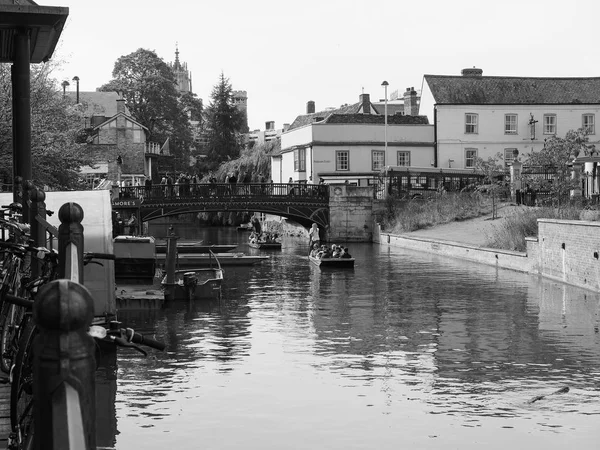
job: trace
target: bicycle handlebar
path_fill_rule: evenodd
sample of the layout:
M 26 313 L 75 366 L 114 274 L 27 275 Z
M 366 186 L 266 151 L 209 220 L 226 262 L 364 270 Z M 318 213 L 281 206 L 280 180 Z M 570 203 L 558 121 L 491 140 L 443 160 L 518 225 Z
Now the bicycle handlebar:
M 20 297 L 12 295 L 13 294 L 5 294 L 4 296 L 4 300 L 8 301 L 8 302 L 18 306 L 21 306 L 27 308 L 32 308 L 34 303 L 34 301 L 33 300 Z
M 127 329 L 132 331 L 131 342 L 138 344 L 147 346 L 155 349 L 160 351 L 164 351 L 166 347 L 166 344 L 138 333 L 130 329 Z

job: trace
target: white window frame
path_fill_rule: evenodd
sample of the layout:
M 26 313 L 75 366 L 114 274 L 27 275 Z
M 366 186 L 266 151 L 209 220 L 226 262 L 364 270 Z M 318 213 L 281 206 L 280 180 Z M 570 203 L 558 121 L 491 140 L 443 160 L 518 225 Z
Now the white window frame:
M 372 162 L 372 170 L 374 171 L 378 171 L 382 170 L 385 166 L 385 151 L 381 150 L 372 150 L 371 160 Z
M 132 132 L 133 136 L 132 135 L 133 143 L 141 143 L 143 142 L 142 137 L 142 130 L 140 129 L 136 130 L 135 128 Z
M 410 166 L 411 164 L 411 152 L 409 151 L 397 151 L 397 166 Z M 401 155 L 404 163 L 405 162 L 407 161 L 407 163 L 403 164 L 402 165 L 401 161 Z
M 543 134 L 546 135 L 556 135 L 557 133 L 557 118 L 556 114 L 544 114 L 543 119 Z
M 476 148 L 465 148 L 465 168 L 474 168 L 475 166 L 475 160 L 478 156 L 478 149 Z
M 587 114 L 583 114 L 582 117 L 582 128 L 586 129 L 588 130 L 588 134 L 590 134 L 594 135 L 595 133 L 595 114 L 589 113 Z
M 294 150 L 294 171 L 297 172 L 306 172 L 306 148 L 300 148 Z
M 337 171 L 349 171 L 350 169 L 349 156 L 349 151 L 347 150 L 339 150 L 335 152 L 336 170 Z
M 478 114 L 474 113 L 465 113 L 465 134 L 478 134 Z
M 505 114 L 504 127 L 504 134 L 515 135 L 519 133 L 517 133 L 518 127 L 518 115 L 516 114 Z

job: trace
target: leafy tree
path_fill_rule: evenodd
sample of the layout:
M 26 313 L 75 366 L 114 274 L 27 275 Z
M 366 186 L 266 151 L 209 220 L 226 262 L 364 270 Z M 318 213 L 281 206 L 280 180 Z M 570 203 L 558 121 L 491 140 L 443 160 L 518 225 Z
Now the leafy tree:
M 114 91 L 122 95 L 133 117 L 148 128 L 150 135 L 148 139 L 162 144 L 169 137 L 170 152 L 176 157 L 176 168 L 180 170 L 187 168 L 189 164 L 189 151 L 192 141 L 192 136 L 189 119 L 185 106 L 180 100 L 180 95 L 176 88 L 176 82 L 171 68 L 153 51 L 141 48 L 130 54 L 120 57 L 116 62 L 112 73 L 113 79 L 101 87 L 100 91 Z M 195 105 L 190 98 L 189 103 Z
M 577 130 L 569 130 L 564 138 L 554 136 L 545 140 L 543 148 L 538 152 L 529 153 L 524 164 L 530 167 L 537 167 L 548 173 L 552 174 L 551 178 L 529 175 L 523 175 L 523 181 L 535 190 L 549 192 L 553 203 L 559 208 L 569 197 L 571 190 L 578 188 L 579 180 L 572 178 L 572 164 L 575 158 L 581 154 L 588 156 L 595 151 L 595 146 L 589 142 L 587 129 L 581 128 Z
M 482 158 L 476 157 L 474 163 L 475 171 L 482 175 L 483 175 L 483 183 L 475 188 L 480 192 L 488 194 L 492 202 L 492 219 L 498 218 L 498 205 L 501 194 L 506 191 L 507 187 L 506 183 L 504 181 L 505 170 L 503 165 L 500 161 L 502 160 L 502 156 L 498 154 L 494 157 L 488 157 L 487 161 Z
M 271 169 L 271 154 L 280 150 L 280 140 L 274 140 L 272 141 L 263 143 L 242 150 L 239 158 L 232 160 L 223 162 L 213 173 L 219 182 L 224 182 L 228 173 L 236 172 L 240 175 L 239 179 L 240 183 L 246 175 L 250 175 L 251 182 L 260 182 L 260 175 L 264 176 L 266 181 L 270 183 Z M 208 174 L 202 181 L 208 182 Z M 198 167 L 200 171 L 204 171 L 202 167 Z
M 84 122 L 81 112 L 69 100 L 64 98 L 62 92 L 57 88 L 58 82 L 51 77 L 54 67 L 53 62 L 40 65 L 33 65 L 31 69 L 30 89 L 32 174 L 35 183 L 55 189 L 80 188 L 79 168 L 84 165 L 92 165 L 92 161 L 82 151 L 84 144 L 80 143 Z M 0 176 L 3 182 L 12 183 L 13 169 L 12 119 L 12 95 L 10 69 L 9 64 L 0 64 Z
M 185 111 L 188 115 L 191 121 L 198 122 L 202 122 L 203 104 L 201 99 L 197 97 L 194 93 L 190 92 L 186 92 L 182 94 L 181 93 L 180 102 Z
M 228 79 L 221 73 L 218 84 L 214 86 L 211 96 L 211 102 L 205 111 L 204 118 L 204 131 L 206 138 L 206 150 L 207 156 L 204 163 L 209 170 L 214 170 L 224 161 L 235 159 L 239 156 L 241 148 L 243 147 L 241 132 L 244 125 L 244 113 L 239 110 L 234 104 L 232 87 Z

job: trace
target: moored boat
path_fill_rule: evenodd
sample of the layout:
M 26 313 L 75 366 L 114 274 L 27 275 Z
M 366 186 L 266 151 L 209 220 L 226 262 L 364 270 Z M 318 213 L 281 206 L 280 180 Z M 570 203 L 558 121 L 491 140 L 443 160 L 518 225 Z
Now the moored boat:
M 217 260 L 217 267 L 188 269 L 175 271 L 174 283 L 170 285 L 166 282 L 167 276 L 164 277 L 161 283 L 165 291 L 165 300 L 190 300 L 217 299 L 221 299 L 221 287 L 224 276 L 224 273 Z
M 218 253 L 214 254 L 208 253 L 188 253 L 184 254 L 178 254 L 176 263 L 178 267 L 203 267 L 210 266 L 215 264 L 215 257 L 218 259 L 221 266 L 244 265 L 250 265 L 258 263 L 270 257 L 266 256 L 261 256 L 255 255 L 249 256 L 242 253 Z M 156 257 L 157 264 L 164 266 L 166 261 L 166 254 L 157 254 Z
M 113 238 L 113 251 L 115 255 L 115 277 L 121 279 L 153 279 L 155 271 L 155 241 L 153 237 L 145 236 L 134 236 L 122 235 Z
M 320 267 L 335 268 L 354 268 L 355 258 L 342 258 L 334 257 L 322 258 L 316 257 L 309 255 L 308 257 L 310 262 L 315 265 Z
M 179 254 L 188 253 L 208 253 L 210 250 L 214 253 L 221 253 L 228 252 L 236 248 L 238 244 L 204 244 L 201 242 L 177 242 L 177 251 Z M 167 246 L 166 242 L 156 242 L 156 253 L 160 253 L 164 254 L 167 250 Z
M 283 247 L 282 246 L 281 242 L 249 242 L 249 247 L 257 249 L 280 249 Z

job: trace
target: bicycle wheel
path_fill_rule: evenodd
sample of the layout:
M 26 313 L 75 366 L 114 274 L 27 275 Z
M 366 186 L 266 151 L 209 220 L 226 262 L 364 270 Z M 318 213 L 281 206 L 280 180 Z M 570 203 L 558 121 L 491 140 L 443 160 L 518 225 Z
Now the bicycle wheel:
M 12 304 L 5 303 L 4 305 L 7 309 L 7 313 L 3 317 L 2 332 L 0 340 L 0 369 L 6 373 L 9 373 L 17 349 L 19 336 L 19 328 L 24 312 L 23 308 Z
M 16 435 L 18 443 L 25 442 L 32 429 L 33 423 L 33 360 L 32 356 L 33 348 L 33 341 L 38 332 L 37 328 L 29 315 L 24 318 L 25 323 L 21 335 L 19 345 L 19 349 L 16 354 L 15 361 L 12 371 L 11 395 L 10 400 L 10 412 L 11 426 L 13 433 Z

